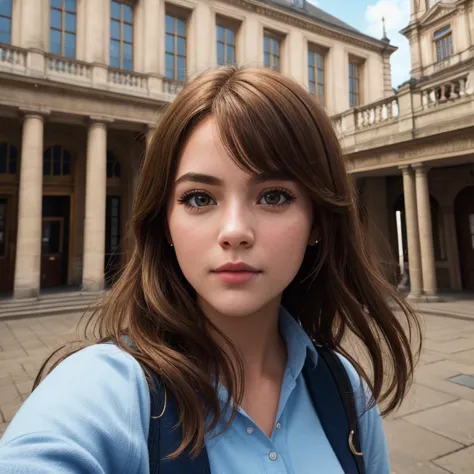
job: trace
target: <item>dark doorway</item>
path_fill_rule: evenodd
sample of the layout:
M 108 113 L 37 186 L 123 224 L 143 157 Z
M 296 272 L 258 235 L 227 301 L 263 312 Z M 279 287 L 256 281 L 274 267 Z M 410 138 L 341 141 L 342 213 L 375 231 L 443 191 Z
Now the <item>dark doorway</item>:
M 455 210 L 457 229 L 461 271 L 463 286 L 465 289 L 474 290 L 474 186 L 470 186 L 463 189 L 458 195 L 455 201 Z
M 119 275 L 121 267 L 120 241 L 121 237 L 121 200 L 120 196 L 107 196 L 106 203 L 106 231 L 105 254 L 105 280 L 107 285 L 109 286 L 115 282 Z
M 13 288 L 15 257 L 12 244 L 11 246 L 11 237 L 10 226 L 12 222 L 12 198 L 7 196 L 0 196 L 0 293 L 6 292 L 10 292 Z
M 58 287 L 67 284 L 68 261 L 69 247 L 70 207 L 70 196 L 43 196 L 42 219 L 41 263 L 41 287 L 45 288 Z

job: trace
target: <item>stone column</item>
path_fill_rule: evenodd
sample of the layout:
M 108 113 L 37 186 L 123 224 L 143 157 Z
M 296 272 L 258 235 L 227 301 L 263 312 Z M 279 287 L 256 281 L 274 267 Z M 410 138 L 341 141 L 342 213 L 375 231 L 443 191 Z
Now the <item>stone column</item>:
M 417 210 L 416 195 L 415 180 L 413 170 L 408 166 L 400 166 L 402 172 L 403 178 L 405 213 L 407 236 L 409 270 L 410 280 L 410 291 L 409 298 L 414 299 L 420 299 L 422 292 L 422 283 L 421 262 L 420 245 Z
M 44 117 L 37 114 L 29 113 L 24 118 L 22 142 L 19 196 L 18 225 L 14 289 L 14 298 L 38 297 L 40 286 L 41 258 L 42 212 L 43 177 L 43 147 Z
M 107 132 L 105 123 L 96 119 L 92 119 L 88 131 L 86 177 L 86 188 L 84 234 L 83 277 L 83 291 L 101 291 L 104 287 L 105 230 L 106 204 L 106 154 Z
M 21 6 L 20 10 L 21 14 L 20 31 L 20 46 L 29 50 L 27 53 L 27 67 L 31 75 L 44 75 L 44 53 L 47 48 L 47 38 L 49 37 L 45 30 L 45 15 L 49 13 L 49 2 L 46 0 L 21 0 Z
M 423 288 L 425 295 L 429 298 L 435 297 L 437 293 L 436 273 L 434 252 L 430 197 L 428 186 L 427 168 L 422 164 L 417 164 L 413 166 L 416 177 L 416 197 L 419 229 L 423 280 Z

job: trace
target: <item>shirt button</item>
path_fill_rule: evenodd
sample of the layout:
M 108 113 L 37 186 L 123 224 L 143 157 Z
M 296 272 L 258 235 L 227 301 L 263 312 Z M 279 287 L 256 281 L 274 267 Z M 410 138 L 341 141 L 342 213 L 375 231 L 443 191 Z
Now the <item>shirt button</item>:
M 278 422 L 276 425 L 276 429 L 279 430 L 281 429 L 281 424 Z
M 247 433 L 250 435 L 253 433 L 254 429 L 252 427 L 248 427 L 247 429 Z
M 278 457 L 276 452 L 272 451 L 269 454 L 269 459 L 273 461 L 277 460 Z

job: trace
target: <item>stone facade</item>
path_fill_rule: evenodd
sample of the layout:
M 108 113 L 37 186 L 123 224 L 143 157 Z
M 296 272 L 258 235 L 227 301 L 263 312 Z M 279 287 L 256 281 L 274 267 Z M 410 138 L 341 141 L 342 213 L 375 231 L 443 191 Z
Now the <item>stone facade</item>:
M 130 247 L 127 234 L 132 198 L 140 161 L 164 110 L 183 86 L 183 80 L 218 64 L 224 51 L 227 59 L 240 64 L 262 66 L 272 56 L 272 66 L 293 77 L 320 96 L 329 114 L 343 113 L 354 99 L 359 106 L 391 96 L 389 56 L 396 49 L 387 42 L 368 37 L 308 4 L 300 9 L 290 1 L 216 0 L 7 0 L 0 3 L 0 172 L 0 292 L 20 297 L 37 297 L 41 290 L 61 286 L 78 286 L 91 291 L 102 290 L 128 258 Z M 357 66 L 357 89 L 352 75 L 349 71 L 351 62 Z
M 247 65 L 277 65 L 282 72 L 292 76 L 320 98 L 333 121 L 347 159 L 348 169 L 354 176 L 382 264 L 394 282 L 410 289 L 412 298 L 434 300 L 439 290 L 474 290 L 474 0 L 412 0 L 411 22 L 402 32 L 411 40 L 412 79 L 394 92 L 391 86 L 389 57 L 395 49 L 387 41 L 371 38 L 313 8 L 297 9 L 290 0 L 261 1 L 243 0 L 13 0 L 1 3 L 0 17 L 10 30 L 0 32 L 0 293 L 10 293 L 18 297 L 37 297 L 42 289 L 70 285 L 93 291 L 102 290 L 128 258 L 131 246 L 127 234 L 133 192 L 141 159 L 164 110 L 183 86 L 183 80 L 218 64 L 223 58 Z

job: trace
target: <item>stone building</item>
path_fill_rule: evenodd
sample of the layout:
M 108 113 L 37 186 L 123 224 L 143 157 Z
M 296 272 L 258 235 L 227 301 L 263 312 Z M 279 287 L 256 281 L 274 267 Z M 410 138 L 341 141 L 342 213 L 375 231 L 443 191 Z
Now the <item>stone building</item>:
M 126 234 L 136 174 L 148 141 L 159 121 L 163 108 L 171 102 L 187 77 L 218 64 L 233 63 L 273 67 L 293 76 L 308 87 L 332 115 L 385 98 L 392 94 L 389 57 L 395 49 L 386 42 L 369 37 L 302 0 L 168 0 L 0 0 L 0 292 L 11 293 L 16 297 L 36 297 L 42 289 L 69 286 L 92 291 L 100 290 L 128 258 Z
M 95 291 L 103 288 L 129 256 L 126 234 L 138 166 L 164 107 L 171 102 L 187 77 L 218 64 L 233 63 L 273 67 L 299 80 L 323 103 L 337 130 L 388 271 L 400 255 L 398 268 L 407 269 L 413 298 L 435 298 L 438 288 L 450 290 L 474 289 L 474 113 L 474 0 L 411 0 L 412 18 L 404 33 L 410 40 L 413 66 L 412 79 L 395 93 L 391 87 L 389 57 L 395 50 L 386 38 L 377 41 L 302 0 L 0 0 L 0 292 L 20 297 L 36 297 L 43 289 L 70 286 Z
M 332 117 L 348 159 L 348 166 L 357 179 L 358 187 L 375 235 L 379 240 L 382 259 L 389 267 L 394 255 L 399 263 L 398 268 L 407 269 L 411 297 L 430 301 L 437 298 L 438 290 L 447 291 L 474 290 L 474 0 L 411 0 L 411 22 L 402 32 L 410 41 L 412 65 L 411 80 L 400 87 L 396 93 L 379 101 L 351 109 Z M 383 242 L 388 240 L 391 245 L 385 246 Z

